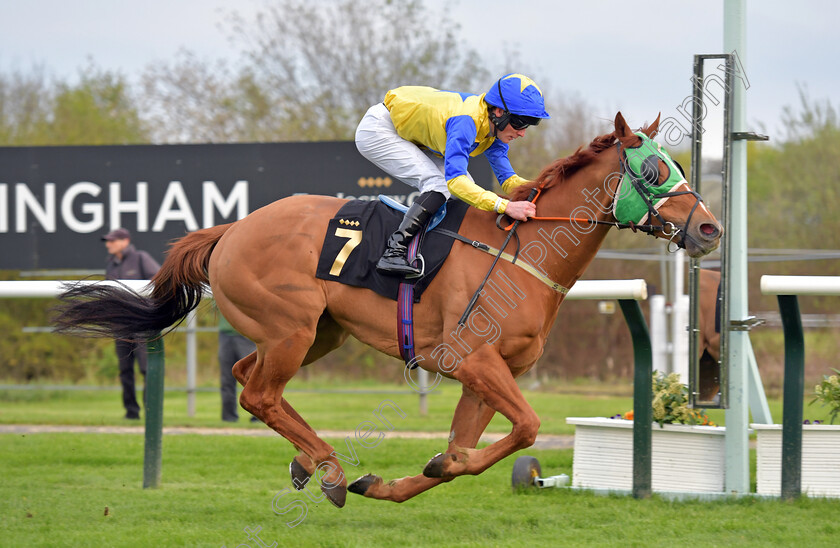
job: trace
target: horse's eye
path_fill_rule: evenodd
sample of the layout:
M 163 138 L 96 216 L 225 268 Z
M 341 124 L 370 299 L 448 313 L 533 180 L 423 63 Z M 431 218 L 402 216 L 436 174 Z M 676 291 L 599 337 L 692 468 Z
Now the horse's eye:
M 641 176 L 648 186 L 658 186 L 660 183 L 659 160 L 657 156 L 653 155 L 646 158 L 642 163 L 640 171 Z

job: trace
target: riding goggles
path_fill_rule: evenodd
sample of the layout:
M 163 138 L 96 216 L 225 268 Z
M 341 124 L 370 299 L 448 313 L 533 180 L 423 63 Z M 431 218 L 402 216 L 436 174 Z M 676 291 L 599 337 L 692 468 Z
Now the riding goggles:
M 535 126 L 539 124 L 541 119 L 540 118 L 522 115 L 511 114 L 509 124 L 516 130 L 522 130 L 530 126 Z

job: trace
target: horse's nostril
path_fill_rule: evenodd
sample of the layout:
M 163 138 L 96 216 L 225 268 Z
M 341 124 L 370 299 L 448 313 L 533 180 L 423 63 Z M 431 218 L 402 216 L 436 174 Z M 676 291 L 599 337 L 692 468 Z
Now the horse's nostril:
M 716 236 L 719 234 L 719 230 L 714 224 L 708 223 L 702 223 L 699 228 L 703 235 L 711 238 Z

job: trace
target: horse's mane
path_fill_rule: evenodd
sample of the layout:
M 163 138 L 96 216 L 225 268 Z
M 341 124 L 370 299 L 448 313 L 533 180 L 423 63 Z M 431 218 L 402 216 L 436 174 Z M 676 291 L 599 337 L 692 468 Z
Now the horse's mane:
M 572 155 L 557 160 L 543 169 L 537 178 L 530 183 L 518 187 L 513 190 L 510 196 L 511 201 L 526 200 L 530 190 L 536 187 L 549 188 L 566 179 L 593 161 L 599 154 L 613 145 L 615 141 L 615 134 L 613 132 L 595 138 L 587 148 L 579 147 Z

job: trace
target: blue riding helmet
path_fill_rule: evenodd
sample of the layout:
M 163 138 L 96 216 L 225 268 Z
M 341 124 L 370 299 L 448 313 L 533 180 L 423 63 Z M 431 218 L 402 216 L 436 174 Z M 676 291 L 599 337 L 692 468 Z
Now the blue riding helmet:
M 539 124 L 540 120 L 551 118 L 545 109 L 543 94 L 535 82 L 528 77 L 521 74 L 514 73 L 503 76 L 489 89 L 485 96 L 485 102 L 489 105 L 501 108 L 506 112 L 493 121 L 501 131 L 510 123 L 517 129 Z

